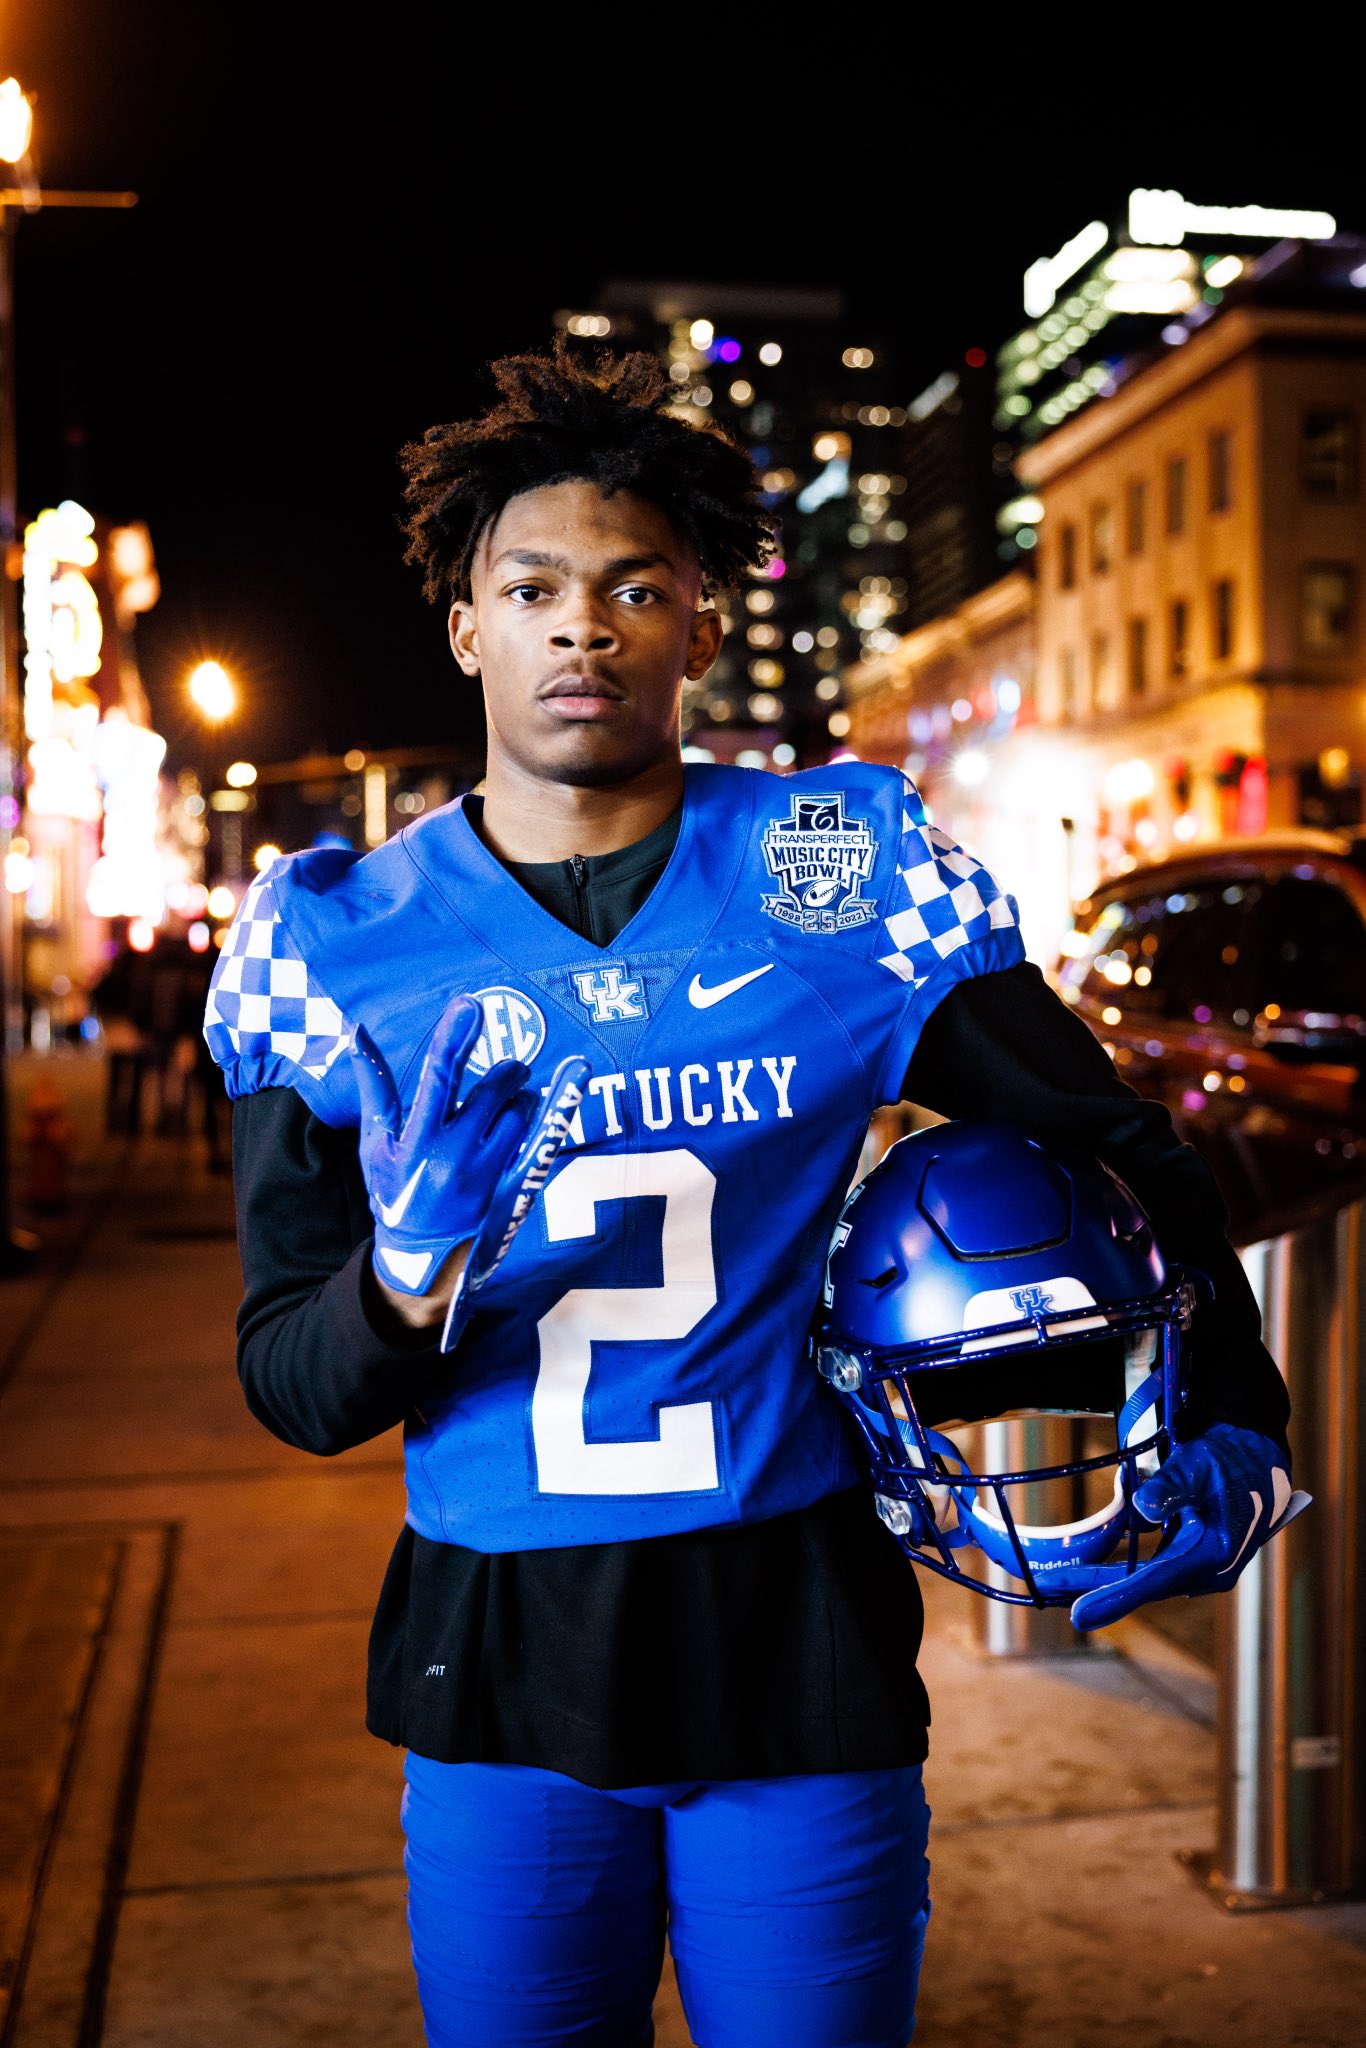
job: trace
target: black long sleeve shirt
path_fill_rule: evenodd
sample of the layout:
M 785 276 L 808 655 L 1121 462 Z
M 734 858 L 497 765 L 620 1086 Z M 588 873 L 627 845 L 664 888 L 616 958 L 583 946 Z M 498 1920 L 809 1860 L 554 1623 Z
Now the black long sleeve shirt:
M 536 1764 L 603 1786 L 884 1768 L 924 1757 L 929 1708 L 915 1665 L 923 1620 L 915 1578 L 859 1487 L 764 1523 L 622 1543 L 489 1555 L 402 1531 L 389 1563 L 371 1635 L 367 1722 L 374 1733 L 434 1758 Z M 239 1369 L 252 1413 L 285 1442 L 328 1456 L 393 1428 L 458 1373 L 458 1357 L 441 1357 L 434 1336 L 405 1331 L 388 1310 L 370 1264 L 372 1225 L 353 1132 L 329 1129 L 291 1089 L 267 1089 L 236 1103 L 233 1138 L 245 1294 L 238 1325 Z M 956 984 L 927 1022 L 905 1079 L 904 1097 L 947 1116 L 1004 1117 L 1093 1150 L 1125 1179 L 1150 1212 L 1166 1257 L 1204 1272 L 1214 1289 L 1196 1317 L 1192 1427 L 1225 1418 L 1283 1440 L 1288 1408 L 1280 1376 L 1261 1344 L 1256 1304 L 1223 1229 L 1227 1216 L 1208 1168 L 1173 1132 L 1167 1112 L 1123 1085 L 1095 1039 L 1027 965 Z M 593 943 L 608 947 L 645 900 L 673 850 L 677 816 L 636 846 L 592 859 L 508 867 L 542 905 Z

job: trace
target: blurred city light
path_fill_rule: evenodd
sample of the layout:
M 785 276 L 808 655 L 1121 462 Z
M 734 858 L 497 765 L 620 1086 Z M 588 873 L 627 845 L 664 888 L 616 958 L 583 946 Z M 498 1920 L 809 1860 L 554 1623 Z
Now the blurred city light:
M 956 781 L 966 787 L 978 787 L 987 780 L 990 765 L 987 755 L 981 749 L 966 749 L 954 756 L 952 772 Z
M 1151 795 L 1155 786 L 1155 774 L 1149 763 L 1139 757 L 1115 764 L 1104 778 L 1104 792 L 1108 801 L 1114 804 L 1124 804 L 1139 801 Z
M 1311 240 L 1328 240 L 1338 231 L 1334 216 L 1322 211 L 1244 206 L 1208 206 L 1191 203 L 1178 191 L 1138 188 L 1129 194 L 1128 231 L 1135 243 L 1180 245 L 1188 234 L 1225 235 L 1274 240 L 1289 237 Z
M 13 164 L 21 161 L 28 152 L 32 136 L 33 122 L 32 106 L 14 77 L 7 77 L 0 85 L 0 160 Z
M 230 677 L 218 661 L 201 662 L 194 670 L 189 678 L 189 691 L 192 699 L 204 717 L 212 723 L 220 723 L 232 716 L 237 704 L 237 693 Z
M 781 345 L 775 342 L 766 342 L 759 348 L 759 359 L 762 364 L 768 367 L 776 366 L 782 359 L 783 353 Z
M 258 872 L 263 872 L 275 862 L 283 857 L 283 850 L 277 845 L 267 842 L 257 848 L 253 857 L 254 865 Z
M 7 893 L 17 896 L 26 894 L 33 881 L 36 870 L 26 842 L 16 836 L 12 841 L 4 862 L 4 886 Z
M 202 953 L 208 950 L 211 940 L 210 927 L 200 919 L 189 925 L 186 936 L 191 950 L 197 953 Z
M 1228 255 L 1217 259 L 1209 265 L 1206 271 L 1206 282 L 1216 288 L 1223 288 L 1237 279 L 1246 267 L 1243 259 L 1235 255 Z
M 235 915 L 237 904 L 236 897 L 233 890 L 225 885 L 218 885 L 209 892 L 205 906 L 210 917 L 222 921 L 230 919 Z
M 146 918 L 135 918 L 130 923 L 128 929 L 128 944 L 135 951 L 141 953 L 151 952 L 155 944 L 156 936 L 155 927 Z
M 229 787 L 239 789 L 249 788 L 257 781 L 257 771 L 254 765 L 245 761 L 238 761 L 229 765 L 225 772 L 225 781 Z

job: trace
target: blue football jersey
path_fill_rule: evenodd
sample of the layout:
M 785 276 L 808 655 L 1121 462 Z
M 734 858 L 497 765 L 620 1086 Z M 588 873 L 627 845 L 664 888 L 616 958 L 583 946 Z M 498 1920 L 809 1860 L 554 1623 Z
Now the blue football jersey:
M 599 951 L 540 907 L 486 849 L 458 802 L 430 815 L 368 855 L 313 851 L 277 863 L 245 898 L 215 972 L 205 1029 L 232 1096 L 287 1084 L 332 1126 L 359 1122 L 351 1034 L 363 1022 L 386 1057 L 407 1106 L 437 1019 L 457 989 L 478 997 L 486 1020 L 469 1075 L 518 1057 L 542 1086 L 567 1053 L 585 1054 L 593 1071 L 568 1144 L 452 1356 L 447 1390 L 407 1424 L 408 1520 L 425 1536 L 492 1552 L 622 1540 L 775 1516 L 807 1505 L 861 1476 L 836 1403 L 805 1358 L 829 1237 L 873 1109 L 896 1097 L 924 1019 L 954 982 L 1023 958 L 1016 908 L 978 861 L 927 821 L 914 785 L 890 768 L 848 762 L 786 778 L 748 770 L 689 765 L 678 842 L 649 899 L 609 948 Z

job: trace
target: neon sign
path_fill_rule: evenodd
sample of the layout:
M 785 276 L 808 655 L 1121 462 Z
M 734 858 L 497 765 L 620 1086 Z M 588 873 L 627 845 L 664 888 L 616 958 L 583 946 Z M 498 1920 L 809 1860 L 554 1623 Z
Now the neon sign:
M 1327 212 L 1254 206 L 1200 206 L 1185 199 L 1179 192 L 1167 189 L 1137 188 L 1129 194 L 1128 231 L 1131 240 L 1137 244 L 1179 246 L 1188 235 L 1245 237 L 1275 241 L 1287 237 L 1314 241 L 1330 239 L 1337 231 L 1336 219 Z

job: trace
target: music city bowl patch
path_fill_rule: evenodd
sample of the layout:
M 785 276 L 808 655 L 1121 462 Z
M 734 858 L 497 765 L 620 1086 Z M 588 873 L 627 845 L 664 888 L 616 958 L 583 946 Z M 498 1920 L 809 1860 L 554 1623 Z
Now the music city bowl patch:
M 872 873 L 879 845 L 866 822 L 845 815 L 843 793 L 826 794 L 794 794 L 790 816 L 772 821 L 763 832 L 762 845 L 768 872 L 779 885 L 778 893 L 761 895 L 762 908 L 780 923 L 804 932 L 839 932 L 861 926 L 876 917 L 876 904 L 860 894 Z

